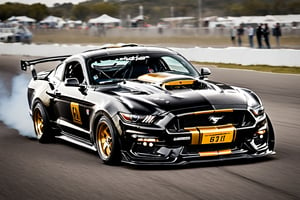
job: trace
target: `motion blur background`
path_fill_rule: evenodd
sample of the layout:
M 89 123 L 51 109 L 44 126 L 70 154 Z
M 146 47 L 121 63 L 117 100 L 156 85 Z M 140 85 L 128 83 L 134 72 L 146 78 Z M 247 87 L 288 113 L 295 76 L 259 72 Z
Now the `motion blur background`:
M 0 13 L 1 27 L 15 26 L 21 24 L 27 27 L 33 34 L 32 42 L 39 43 L 105 43 L 128 42 L 159 44 L 176 44 L 184 46 L 188 46 L 195 45 L 204 47 L 208 46 L 221 47 L 233 45 L 230 40 L 230 28 L 242 26 L 245 31 L 242 37 L 242 46 L 249 46 L 248 40 L 247 29 L 251 25 L 254 29 L 261 23 L 268 24 L 271 30 L 270 38 L 272 47 L 278 47 L 275 43 L 275 37 L 272 37 L 272 30 L 276 23 L 280 23 L 282 30 L 281 47 L 285 47 L 300 48 L 300 2 L 297 0 L 228 0 L 224 1 L 212 0 L 154 0 L 150 1 L 144 0 L 91 0 L 89 1 L 74 1 L 73 3 L 61 1 L 54 3 L 56 1 L 40 1 L 40 3 L 29 4 L 0 1 Z M 22 1 L 29 3 L 35 1 Z

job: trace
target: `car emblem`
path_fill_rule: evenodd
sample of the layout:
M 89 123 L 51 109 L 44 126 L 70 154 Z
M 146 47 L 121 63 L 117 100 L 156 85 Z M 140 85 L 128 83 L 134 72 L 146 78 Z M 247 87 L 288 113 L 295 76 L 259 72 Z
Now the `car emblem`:
M 224 118 L 224 116 L 211 116 L 208 118 L 211 123 L 214 124 L 215 124 L 220 120 Z

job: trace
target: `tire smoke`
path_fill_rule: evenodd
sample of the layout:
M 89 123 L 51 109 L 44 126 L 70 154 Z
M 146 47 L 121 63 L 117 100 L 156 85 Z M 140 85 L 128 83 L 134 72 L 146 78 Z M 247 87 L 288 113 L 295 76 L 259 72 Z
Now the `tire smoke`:
M 11 91 L 3 86 L 5 85 L 1 79 L 0 82 L 0 111 L 1 109 L 0 116 L 0 120 L 4 122 L 8 127 L 18 130 L 21 135 L 32 138 L 36 138 L 35 133 L 33 127 L 33 123 L 29 114 L 29 108 L 27 100 L 27 86 L 30 79 L 29 75 L 21 74 L 22 75 L 15 76 L 12 80 L 12 86 Z

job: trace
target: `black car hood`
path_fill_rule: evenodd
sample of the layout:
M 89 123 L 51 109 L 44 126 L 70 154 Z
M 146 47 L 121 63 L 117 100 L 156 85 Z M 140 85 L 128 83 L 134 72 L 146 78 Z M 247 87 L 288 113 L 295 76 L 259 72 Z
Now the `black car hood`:
M 177 75 L 171 75 L 166 77 L 158 79 L 155 78 L 151 80 L 144 78 L 145 79 L 140 78 L 137 80 L 119 83 L 117 87 L 108 91 L 110 94 L 118 96 L 119 99 L 133 110 L 138 113 L 142 112 L 151 113 L 158 109 L 165 111 L 181 112 L 182 110 L 193 109 L 201 110 L 234 108 L 241 109 L 247 109 L 247 101 L 246 97 L 233 87 L 220 83 L 194 79 L 193 77 Z M 166 89 L 167 86 L 175 86 L 171 89 Z M 197 85 L 195 86 L 189 86 L 189 84 Z

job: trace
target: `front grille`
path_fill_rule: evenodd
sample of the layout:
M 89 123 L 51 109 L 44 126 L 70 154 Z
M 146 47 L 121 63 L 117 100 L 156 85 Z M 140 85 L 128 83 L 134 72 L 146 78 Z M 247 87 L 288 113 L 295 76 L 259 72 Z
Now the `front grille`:
M 244 110 L 233 110 L 230 112 L 226 111 L 222 112 L 211 112 L 213 111 L 207 112 L 203 111 L 198 114 L 196 113 L 198 112 L 193 113 L 181 114 L 177 116 L 174 120 L 169 123 L 168 128 L 171 131 L 177 131 L 182 130 L 189 127 L 212 126 L 218 126 L 222 125 L 231 124 L 237 128 L 242 127 L 248 127 L 254 125 L 255 121 L 255 120 L 249 112 L 250 111 Z

